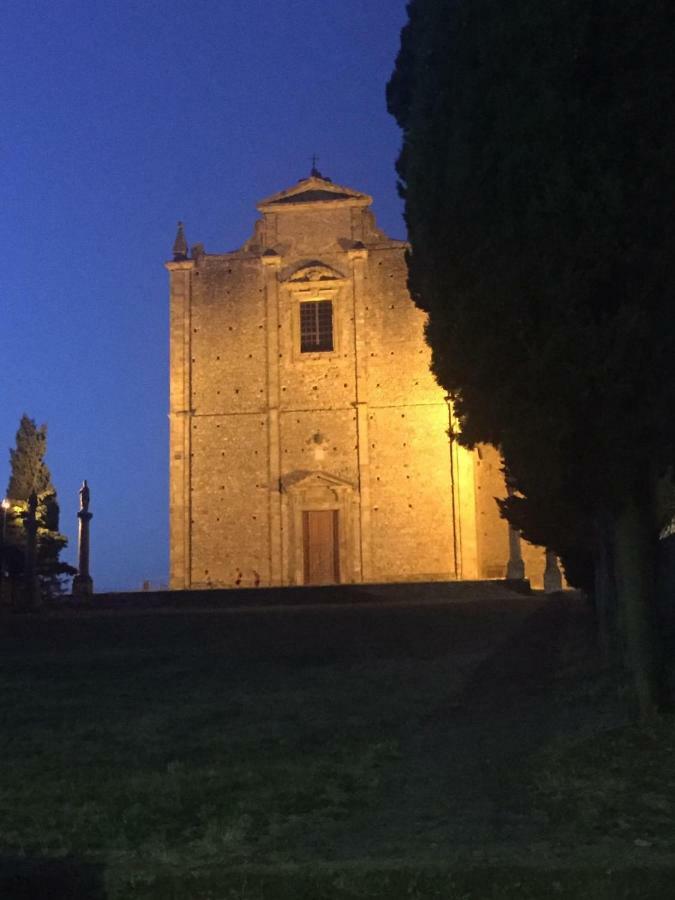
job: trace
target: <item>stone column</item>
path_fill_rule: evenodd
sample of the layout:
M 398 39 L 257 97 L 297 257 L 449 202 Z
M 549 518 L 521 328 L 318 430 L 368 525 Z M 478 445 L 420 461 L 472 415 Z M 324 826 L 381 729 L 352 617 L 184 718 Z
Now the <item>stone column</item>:
M 30 496 L 28 502 L 28 507 L 25 520 L 26 542 L 24 580 L 24 604 L 29 608 L 34 608 L 40 605 L 40 590 L 37 572 L 37 496 L 34 491 Z
M 86 479 L 80 490 L 80 509 L 77 515 L 79 520 L 78 535 L 78 574 L 73 578 L 72 595 L 81 598 L 90 597 L 93 593 L 93 581 L 89 572 L 89 551 L 90 547 L 89 532 L 89 524 L 93 516 L 89 511 L 89 502 L 90 494 Z
M 555 593 L 562 590 L 562 575 L 558 563 L 556 555 L 553 551 L 546 549 L 546 563 L 543 580 L 545 593 Z

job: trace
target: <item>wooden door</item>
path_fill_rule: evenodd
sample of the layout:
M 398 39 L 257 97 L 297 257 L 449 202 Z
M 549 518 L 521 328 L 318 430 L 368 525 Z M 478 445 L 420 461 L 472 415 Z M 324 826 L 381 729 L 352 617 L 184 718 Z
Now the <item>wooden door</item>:
M 304 584 L 334 584 L 339 582 L 338 519 L 338 510 L 314 510 L 303 511 Z

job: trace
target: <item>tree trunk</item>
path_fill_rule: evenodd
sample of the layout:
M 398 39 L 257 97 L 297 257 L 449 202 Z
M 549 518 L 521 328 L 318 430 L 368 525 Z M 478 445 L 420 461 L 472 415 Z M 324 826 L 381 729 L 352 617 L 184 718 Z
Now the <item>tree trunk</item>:
M 617 664 L 621 657 L 618 638 L 620 628 L 617 615 L 617 595 L 614 562 L 613 535 L 611 526 L 605 516 L 599 515 L 595 522 L 594 585 L 594 594 L 598 644 L 603 665 L 612 666 Z
M 662 644 L 657 624 L 656 607 L 655 542 L 654 518 L 649 497 L 631 498 L 615 522 L 615 566 L 617 593 L 627 661 L 633 680 L 635 695 L 640 719 L 646 721 L 654 718 L 665 708 L 667 697 Z

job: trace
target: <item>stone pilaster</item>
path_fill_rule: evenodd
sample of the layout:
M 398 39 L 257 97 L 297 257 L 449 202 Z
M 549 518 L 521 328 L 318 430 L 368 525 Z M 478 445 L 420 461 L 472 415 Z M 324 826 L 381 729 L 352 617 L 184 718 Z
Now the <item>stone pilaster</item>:
M 282 259 L 275 251 L 267 250 L 261 258 L 264 273 L 266 316 L 267 357 L 266 361 L 267 381 L 268 464 L 269 528 L 269 577 L 271 585 L 282 584 L 284 568 L 282 557 L 282 515 L 279 404 L 279 289 L 278 274 Z
M 458 579 L 471 580 L 479 577 L 478 527 L 476 509 L 476 473 L 475 452 L 462 447 L 457 439 L 459 432 L 459 424 L 456 419 L 451 398 L 446 394 L 445 399 L 448 410 L 448 427 L 451 483 L 451 496 L 447 499 L 451 505 L 452 531 L 452 546 L 453 576 Z
M 191 587 L 191 509 L 190 494 L 191 472 L 191 299 L 191 280 L 194 263 L 190 260 L 178 260 L 165 264 L 170 273 L 170 513 L 170 589 L 184 589 Z
M 452 537 L 452 545 L 451 549 L 453 570 L 454 579 L 459 579 L 461 575 L 461 547 L 459 525 L 459 490 L 458 479 L 457 438 L 458 428 L 454 414 L 454 409 L 450 396 L 446 394 L 445 399 L 448 411 L 449 462 L 450 468 L 450 477 L 451 495 L 450 499 L 451 509 Z
M 476 451 L 461 446 L 458 441 L 454 441 L 454 450 L 456 466 L 455 470 L 457 477 L 456 488 L 459 540 L 460 579 L 471 580 L 480 578 L 479 563 L 478 538 L 478 527 L 476 505 Z
M 521 580 L 525 578 L 525 565 L 522 557 L 520 532 L 509 524 L 508 527 L 509 549 L 509 557 L 507 565 L 507 569 L 506 578 L 510 580 Z M 510 497 L 513 493 L 513 489 L 507 484 L 507 492 Z
M 348 253 L 352 271 L 354 348 L 355 390 L 356 398 L 355 402 L 357 431 L 357 446 L 359 477 L 360 559 L 361 581 L 368 582 L 372 577 L 371 548 L 371 507 L 367 380 L 367 342 L 365 308 L 366 300 L 366 269 L 368 257 L 368 250 L 358 242 Z

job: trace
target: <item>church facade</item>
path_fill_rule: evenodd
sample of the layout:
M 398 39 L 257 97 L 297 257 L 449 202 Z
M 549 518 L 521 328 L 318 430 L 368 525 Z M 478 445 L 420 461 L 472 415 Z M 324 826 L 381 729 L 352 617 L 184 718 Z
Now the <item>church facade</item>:
M 489 447 L 468 451 L 456 442 L 452 406 L 430 372 L 430 351 L 424 340 L 425 314 L 413 304 L 406 287 L 405 241 L 390 239 L 377 228 L 368 195 L 336 184 L 313 170 L 311 176 L 261 202 L 253 236 L 235 253 L 210 254 L 197 244 L 189 252 L 181 226 L 170 263 L 170 586 L 175 589 L 218 587 L 494 578 L 526 574 L 536 586 L 543 580 L 544 552 L 521 542 L 498 515 L 495 498 L 505 493 L 498 453 Z

